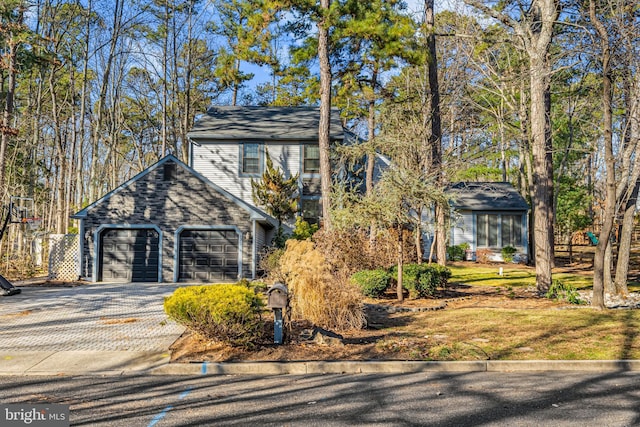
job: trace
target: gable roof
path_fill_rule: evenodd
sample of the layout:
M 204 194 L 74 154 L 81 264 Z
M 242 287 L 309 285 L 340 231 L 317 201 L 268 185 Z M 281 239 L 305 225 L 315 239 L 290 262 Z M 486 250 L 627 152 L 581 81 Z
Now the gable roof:
M 174 162 L 188 172 L 196 177 L 218 193 L 245 210 L 250 214 L 251 219 L 265 222 L 275 227 L 279 224 L 276 219 L 267 214 L 261 210 L 245 202 L 212 182 L 202 175 L 197 172 L 174 156 L 170 154 L 164 157 L 157 162 L 124 183 L 114 189 L 83 209 L 72 215 L 70 217 L 74 219 L 82 219 L 87 217 L 89 211 L 98 205 L 103 203 L 113 196 L 164 164 L 168 162 Z
M 320 115 L 319 107 L 269 107 L 247 106 L 216 106 L 210 108 L 204 116 L 197 121 L 187 136 L 194 141 L 211 140 L 303 140 L 317 141 Z M 344 140 L 344 132 L 340 120 L 338 109 L 332 109 L 331 116 L 330 136 L 332 140 Z
M 460 210 L 487 211 L 526 211 L 530 208 L 525 200 L 511 184 L 507 182 L 461 182 L 452 185 L 447 189 L 447 193 L 451 196 L 451 206 L 456 209 Z

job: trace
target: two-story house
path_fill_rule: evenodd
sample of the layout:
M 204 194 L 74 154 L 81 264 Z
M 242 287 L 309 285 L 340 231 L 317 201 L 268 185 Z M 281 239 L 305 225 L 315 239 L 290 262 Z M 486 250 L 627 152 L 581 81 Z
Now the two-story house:
M 267 151 L 275 164 L 288 175 L 299 173 L 300 196 L 303 216 L 308 220 L 317 222 L 320 212 L 320 187 L 318 129 L 319 109 L 311 107 L 214 107 L 198 120 L 189 134 L 191 144 L 188 165 L 170 154 L 72 216 L 79 220 L 80 248 L 80 277 L 95 281 L 200 282 L 234 281 L 241 277 L 254 278 L 258 270 L 261 251 L 269 244 L 278 222 L 253 203 L 251 191 L 251 179 L 259 179 L 265 166 L 265 158 Z M 337 111 L 333 111 L 330 133 L 332 141 L 339 142 L 346 138 Z
M 282 169 L 287 177 L 299 174 L 299 188 L 301 211 L 305 220 L 316 223 L 320 215 L 320 154 L 318 141 L 319 109 L 314 107 L 238 107 L 221 106 L 210 108 L 206 115 L 197 121 L 188 136 L 192 143 L 189 163 L 191 167 L 213 182 L 249 204 L 253 204 L 251 185 L 251 179 L 260 179 L 265 167 L 265 157 L 268 153 L 276 167 Z M 330 138 L 332 142 L 342 143 L 345 138 L 345 132 L 341 125 L 338 111 L 334 110 L 331 117 Z

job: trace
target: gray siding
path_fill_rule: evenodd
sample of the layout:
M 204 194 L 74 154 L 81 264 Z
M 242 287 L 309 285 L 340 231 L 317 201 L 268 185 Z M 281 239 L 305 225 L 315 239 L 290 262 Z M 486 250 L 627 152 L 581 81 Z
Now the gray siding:
M 275 144 L 269 143 L 267 146 L 269 154 L 273 161 L 275 167 L 281 168 L 286 174 L 286 176 L 290 176 L 299 172 L 301 167 L 301 153 L 300 144 L 296 142 L 297 143 L 287 143 Z
M 454 222 L 451 231 L 451 245 L 458 245 L 464 243 L 469 243 L 471 251 L 476 249 L 474 219 L 472 211 L 460 211 L 455 213 Z
M 193 163 L 192 167 L 205 177 L 247 203 L 255 206 L 252 198 L 251 187 L 251 176 L 240 176 L 240 143 L 234 141 L 228 142 L 218 141 L 214 144 L 193 145 Z M 285 143 L 277 143 L 269 142 L 266 147 L 276 167 L 281 168 L 288 177 L 299 172 L 301 167 L 300 146 L 299 142 Z M 264 169 L 265 156 L 262 156 L 262 169 Z

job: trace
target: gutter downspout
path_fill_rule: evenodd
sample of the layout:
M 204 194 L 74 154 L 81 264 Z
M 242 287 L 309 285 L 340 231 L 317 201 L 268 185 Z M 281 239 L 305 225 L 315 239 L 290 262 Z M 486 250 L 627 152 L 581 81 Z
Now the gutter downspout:
M 79 258 L 77 276 L 86 280 L 88 278 L 83 276 L 84 259 L 85 231 L 85 220 L 80 218 L 79 223 L 79 231 L 78 233 L 79 241 L 78 256 Z
M 257 220 L 253 219 L 252 222 L 252 270 L 251 274 L 252 276 L 252 280 L 256 280 L 257 258 L 257 241 L 256 237 L 257 233 Z

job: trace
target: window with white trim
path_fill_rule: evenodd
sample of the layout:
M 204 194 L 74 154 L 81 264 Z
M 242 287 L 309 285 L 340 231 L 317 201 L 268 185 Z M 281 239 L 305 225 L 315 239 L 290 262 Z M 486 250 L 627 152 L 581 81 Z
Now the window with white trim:
M 242 146 L 242 158 L 241 173 L 251 175 L 256 175 L 260 173 L 260 144 L 256 143 L 243 143 Z
M 477 247 L 488 247 L 499 248 L 507 246 L 518 247 L 522 246 L 523 242 L 522 235 L 522 215 L 504 214 L 476 214 L 476 243 Z
M 303 173 L 311 174 L 312 173 L 320 173 L 320 149 L 318 145 L 309 145 L 305 144 L 303 147 Z

